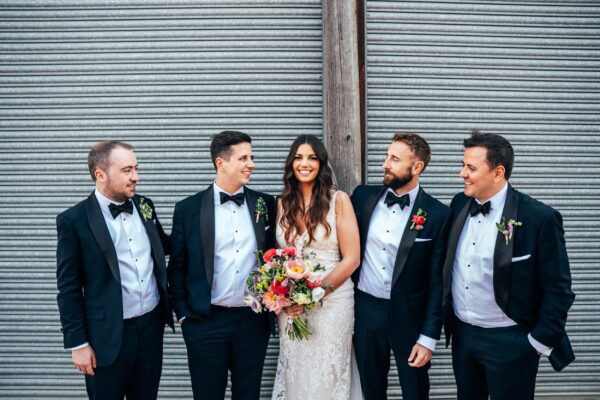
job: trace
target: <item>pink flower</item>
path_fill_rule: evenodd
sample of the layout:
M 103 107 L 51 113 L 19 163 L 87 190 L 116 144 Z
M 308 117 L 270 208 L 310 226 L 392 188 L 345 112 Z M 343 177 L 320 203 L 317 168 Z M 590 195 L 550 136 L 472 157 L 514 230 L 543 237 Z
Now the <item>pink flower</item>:
M 302 279 L 308 275 L 309 271 L 303 260 L 299 260 L 293 259 L 295 260 L 289 260 L 284 263 L 288 277 L 294 279 Z
M 262 297 L 262 302 L 269 311 L 274 312 L 277 316 L 283 308 L 292 305 L 292 301 L 288 298 L 282 295 L 278 295 L 272 292 L 273 291 L 269 291 L 264 293 Z
M 296 253 L 296 250 L 293 248 L 287 248 L 282 250 L 282 256 L 286 256 L 295 257 Z

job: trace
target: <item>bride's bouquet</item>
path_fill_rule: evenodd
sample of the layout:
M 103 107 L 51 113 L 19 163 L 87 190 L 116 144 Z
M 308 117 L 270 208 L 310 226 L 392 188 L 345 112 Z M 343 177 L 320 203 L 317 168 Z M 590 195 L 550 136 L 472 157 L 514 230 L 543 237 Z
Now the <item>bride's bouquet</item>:
M 320 264 L 314 264 L 309 258 L 303 257 L 300 252 L 293 248 L 284 249 L 270 249 L 260 256 L 260 252 L 257 252 L 258 270 L 251 273 L 247 280 L 246 287 L 245 303 L 251 307 L 254 312 L 258 313 L 268 310 L 278 315 L 284 307 L 295 305 L 304 305 L 304 315 L 313 308 L 322 303 L 325 292 L 319 271 L 325 270 Z M 306 339 L 312 334 L 304 317 L 297 317 L 289 320 L 285 331 L 291 340 Z

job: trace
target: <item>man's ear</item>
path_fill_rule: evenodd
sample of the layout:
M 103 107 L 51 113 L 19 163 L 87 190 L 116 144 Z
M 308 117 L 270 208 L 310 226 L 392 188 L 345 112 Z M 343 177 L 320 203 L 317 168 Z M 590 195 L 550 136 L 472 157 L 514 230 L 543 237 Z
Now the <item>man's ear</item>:
M 497 182 L 504 179 L 505 177 L 505 173 L 506 171 L 504 166 L 502 165 L 498 165 L 494 170 L 494 181 Z

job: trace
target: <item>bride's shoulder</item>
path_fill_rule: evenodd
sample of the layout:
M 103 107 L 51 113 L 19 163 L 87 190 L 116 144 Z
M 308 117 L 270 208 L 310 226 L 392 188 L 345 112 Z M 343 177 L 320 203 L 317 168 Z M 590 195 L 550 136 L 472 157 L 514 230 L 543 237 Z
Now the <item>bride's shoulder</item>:
M 352 207 L 350 197 L 347 193 L 341 190 L 333 190 L 332 201 L 334 202 L 336 214 L 344 213 L 342 212 L 349 207 Z

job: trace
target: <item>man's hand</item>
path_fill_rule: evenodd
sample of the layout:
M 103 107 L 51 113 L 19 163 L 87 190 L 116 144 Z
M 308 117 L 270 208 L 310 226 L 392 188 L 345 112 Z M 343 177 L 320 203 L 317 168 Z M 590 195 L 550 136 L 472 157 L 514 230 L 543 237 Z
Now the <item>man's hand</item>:
M 96 359 L 95 354 L 91 346 L 88 346 L 72 351 L 72 361 L 75 368 L 87 375 L 94 376 L 94 368 L 96 368 Z
M 432 356 L 432 351 L 429 349 L 417 343 L 414 345 L 410 355 L 408 361 L 409 366 L 419 368 L 425 365 L 431 360 Z

